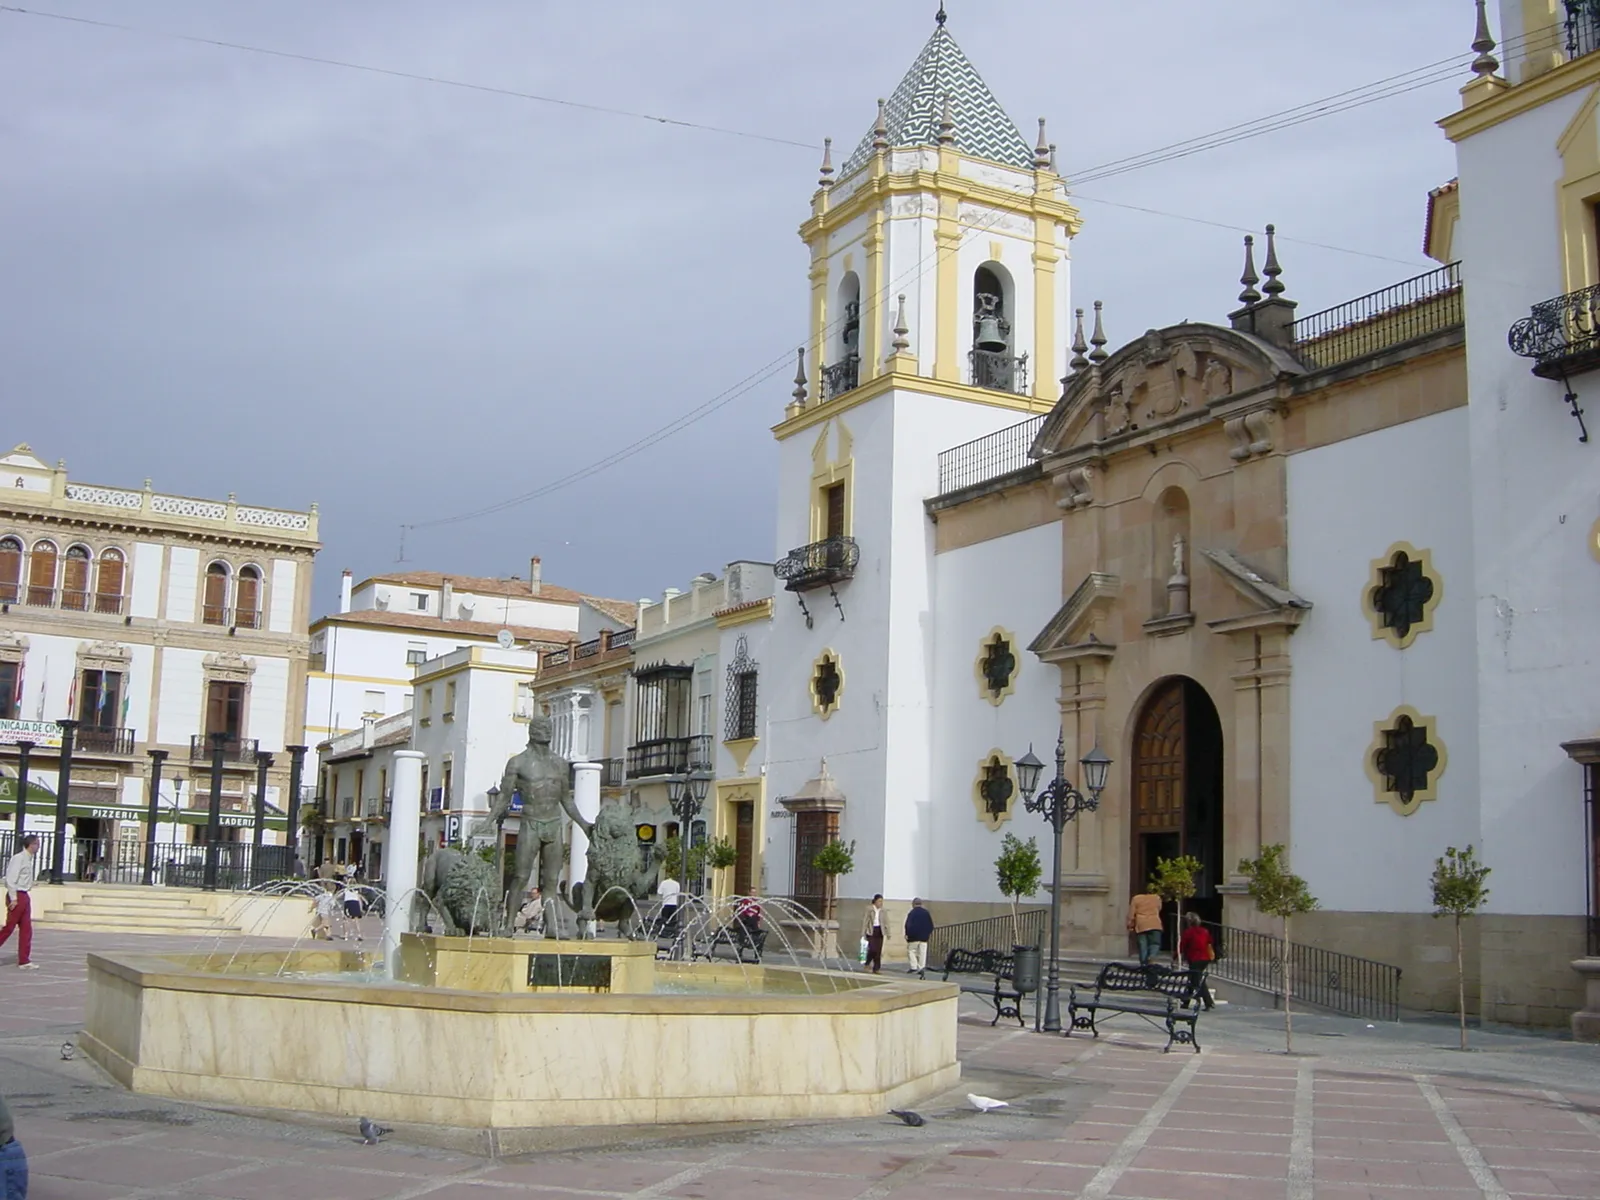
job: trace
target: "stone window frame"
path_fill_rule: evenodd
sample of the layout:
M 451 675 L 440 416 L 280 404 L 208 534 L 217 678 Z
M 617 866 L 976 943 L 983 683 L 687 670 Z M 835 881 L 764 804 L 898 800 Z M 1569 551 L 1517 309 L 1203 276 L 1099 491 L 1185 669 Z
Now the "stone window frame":
M 1447 770 L 1448 756 L 1446 744 L 1439 736 L 1436 718 L 1425 715 L 1410 705 L 1399 705 L 1385 718 L 1373 723 L 1373 738 L 1365 751 L 1364 762 L 1366 772 L 1374 787 L 1374 798 L 1377 803 L 1389 805 L 1399 816 L 1406 817 L 1415 814 L 1424 802 L 1438 799 L 1440 780 Z M 1422 729 L 1427 743 L 1437 752 L 1438 760 L 1427 776 L 1427 786 L 1412 792 L 1408 801 L 1400 793 L 1388 789 L 1388 778 L 1379 765 L 1379 756 L 1387 747 L 1387 735 L 1396 728 L 1403 717 L 1415 728 Z
M 230 652 L 207 654 L 202 661 L 201 713 L 200 720 L 203 734 L 211 685 L 215 682 L 243 683 L 244 692 L 240 715 L 240 729 L 237 736 L 241 743 L 250 740 L 250 712 L 253 693 L 253 676 L 256 670 L 256 660 Z
M 980 698 L 998 708 L 1007 697 L 1015 692 L 1022 665 L 1022 656 L 1019 651 L 1020 642 L 1015 633 L 1000 626 L 995 626 L 981 638 L 977 655 L 974 661 L 974 670 Z M 1010 651 L 1013 664 L 1005 683 L 999 690 L 995 689 L 985 669 L 990 654 L 1002 639 Z
M 846 684 L 846 677 L 839 654 L 831 648 L 826 648 L 814 659 L 808 679 L 808 689 L 813 711 L 825 721 L 840 709 Z M 831 703 L 825 703 L 818 693 L 817 684 L 819 675 L 825 663 L 831 663 L 838 680 Z
M 272 598 L 272 560 L 247 552 L 240 552 L 214 547 L 200 553 L 196 584 L 197 619 L 195 623 L 210 629 L 237 629 L 237 607 L 240 572 L 247 568 L 255 569 L 257 584 L 256 625 L 242 627 L 253 632 L 267 632 L 270 627 Z M 222 610 L 225 620 L 219 624 L 205 621 L 205 602 L 207 577 L 212 565 L 221 565 L 227 571 Z
M 1371 626 L 1373 640 L 1386 640 L 1397 649 L 1407 649 L 1421 633 L 1430 632 L 1434 626 L 1435 615 L 1444 593 L 1442 577 L 1434 566 L 1430 550 L 1418 548 L 1405 541 L 1394 542 L 1379 558 L 1371 560 L 1368 580 L 1362 595 L 1362 606 Z M 1417 563 L 1422 573 L 1432 584 L 1432 596 L 1424 603 L 1421 619 L 1411 624 L 1403 636 L 1385 622 L 1384 615 L 1375 602 L 1377 594 L 1384 586 L 1384 572 L 1393 568 L 1395 557 L 1400 554 Z
M 992 832 L 996 832 L 1014 816 L 1020 795 L 1014 760 L 1001 749 L 995 747 L 978 762 L 971 790 L 977 820 Z M 995 768 L 1003 768 L 1005 777 L 1012 787 L 1002 811 L 991 809 L 983 791 L 984 785 Z

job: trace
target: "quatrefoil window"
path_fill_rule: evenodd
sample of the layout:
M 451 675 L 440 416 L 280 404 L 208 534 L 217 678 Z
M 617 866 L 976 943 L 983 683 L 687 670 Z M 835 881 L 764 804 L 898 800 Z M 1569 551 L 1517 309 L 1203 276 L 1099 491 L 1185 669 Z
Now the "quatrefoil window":
M 973 787 L 973 799 L 978 819 L 992 830 L 997 830 L 1001 824 L 1011 818 L 1017 789 L 1013 763 L 1002 751 L 994 750 L 981 762 Z
M 1016 649 L 1016 639 L 1012 633 L 997 627 L 984 637 L 975 664 L 975 669 L 980 695 L 991 703 L 998 706 L 1014 689 L 1020 665 Z
M 1403 543 L 1397 543 L 1381 558 L 1373 562 L 1365 597 L 1365 607 L 1372 625 L 1374 638 L 1381 638 L 1402 649 L 1410 645 L 1418 634 L 1431 630 L 1436 608 L 1442 596 L 1442 582 L 1432 566 L 1430 554 Z
M 838 656 L 832 650 L 825 650 L 815 662 L 810 682 L 810 688 L 814 710 L 825 719 L 838 709 L 844 685 L 844 676 Z
M 1399 815 L 1409 815 L 1415 812 L 1422 802 L 1436 798 L 1439 779 L 1446 766 L 1446 750 L 1432 719 L 1407 706 L 1394 710 L 1388 719 L 1374 724 L 1374 739 L 1368 750 L 1368 773 L 1374 784 L 1376 801 L 1390 804 Z

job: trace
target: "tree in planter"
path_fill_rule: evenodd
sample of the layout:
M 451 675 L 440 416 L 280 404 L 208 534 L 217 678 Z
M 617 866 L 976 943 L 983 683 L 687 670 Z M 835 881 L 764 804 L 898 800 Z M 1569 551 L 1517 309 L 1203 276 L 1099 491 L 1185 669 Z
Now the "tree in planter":
M 1291 1012 L 1293 947 L 1290 941 L 1290 923 L 1293 916 L 1312 911 L 1318 907 L 1318 901 L 1310 895 L 1306 882 L 1290 871 L 1283 861 L 1285 848 L 1281 843 L 1261 847 L 1259 858 L 1241 860 L 1238 871 L 1248 879 L 1248 892 L 1261 912 L 1280 919 L 1284 946 L 1284 1002 L 1286 1037 L 1286 1053 L 1292 1053 L 1292 1016 Z
M 833 920 L 836 902 L 838 876 L 852 874 L 855 865 L 854 860 L 855 841 L 845 843 L 836 838 L 830 840 L 816 852 L 811 861 L 811 867 L 825 877 L 824 911 L 821 915 L 824 920 Z
M 1025 842 L 1008 832 L 1003 839 L 1000 855 L 994 862 L 999 890 L 1009 899 L 1013 921 L 1013 944 L 1020 944 L 1020 929 L 1017 908 L 1020 897 L 1031 897 L 1037 893 L 1042 881 L 1042 866 L 1035 838 L 1031 837 Z
M 1177 952 L 1178 936 L 1182 934 L 1183 918 L 1182 901 L 1194 897 L 1197 890 L 1196 877 L 1202 869 L 1202 865 L 1198 859 L 1189 855 L 1182 855 L 1171 858 L 1158 858 L 1150 882 L 1150 889 L 1164 900 L 1176 904 L 1176 933 L 1171 943 L 1174 958 Z
M 731 841 L 725 837 L 720 837 L 710 842 L 705 851 L 705 859 L 708 866 L 719 874 L 713 878 L 720 881 L 722 877 L 721 873 L 734 866 L 738 860 L 737 850 Z M 714 891 L 719 892 L 726 890 L 714 884 Z
M 1473 846 L 1469 844 L 1463 851 L 1449 846 L 1444 856 L 1436 860 L 1431 882 L 1435 917 L 1452 916 L 1454 921 L 1455 949 L 1458 980 L 1458 1008 L 1460 1027 L 1460 1050 L 1467 1050 L 1467 1021 L 1465 1005 L 1462 918 L 1476 914 L 1486 902 L 1490 894 L 1485 881 L 1492 870 L 1477 860 Z

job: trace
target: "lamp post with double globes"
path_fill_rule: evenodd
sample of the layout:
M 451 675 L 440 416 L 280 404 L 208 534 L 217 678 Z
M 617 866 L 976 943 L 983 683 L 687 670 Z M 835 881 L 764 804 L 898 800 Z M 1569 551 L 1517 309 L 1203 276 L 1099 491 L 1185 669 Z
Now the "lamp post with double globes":
M 1014 763 L 1026 811 L 1042 814 L 1053 831 L 1053 854 L 1050 931 L 1050 953 L 1046 984 L 1043 1032 L 1061 1031 L 1059 1003 L 1059 980 L 1061 860 L 1062 835 L 1067 824 L 1083 812 L 1097 810 L 1112 761 L 1097 745 L 1080 760 L 1087 797 L 1065 778 L 1064 735 L 1058 735 L 1054 779 L 1041 791 L 1037 790 L 1044 764 L 1034 755 L 1031 744 L 1027 753 Z
M 712 778 L 712 772 L 702 763 L 698 763 L 685 775 L 675 775 L 669 778 L 669 803 L 672 811 L 679 821 L 679 833 L 682 855 L 682 871 L 680 905 L 687 902 L 689 894 L 689 869 L 693 821 L 701 812 Z

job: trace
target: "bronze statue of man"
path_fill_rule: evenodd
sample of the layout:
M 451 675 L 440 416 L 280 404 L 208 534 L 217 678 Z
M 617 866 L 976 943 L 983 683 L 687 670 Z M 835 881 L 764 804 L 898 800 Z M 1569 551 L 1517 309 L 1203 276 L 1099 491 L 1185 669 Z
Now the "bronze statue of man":
M 514 795 L 521 795 L 521 808 L 511 895 L 520 897 L 536 884 L 548 903 L 558 897 L 563 856 L 563 824 L 568 818 L 589 834 L 594 826 L 579 813 L 571 794 L 569 761 L 550 751 L 552 732 L 549 718 L 538 714 L 529 721 L 527 747 L 507 762 L 494 808 L 477 828 L 491 831 L 508 812 Z

